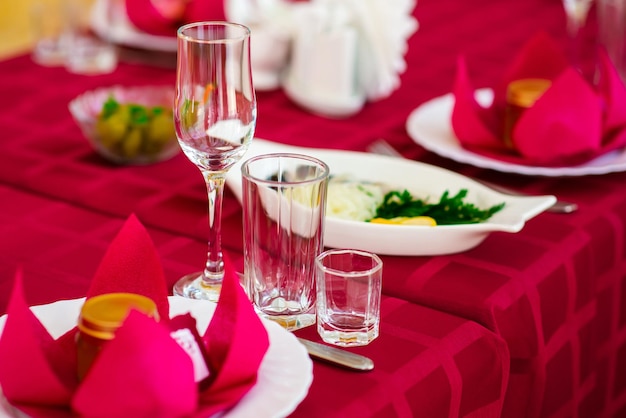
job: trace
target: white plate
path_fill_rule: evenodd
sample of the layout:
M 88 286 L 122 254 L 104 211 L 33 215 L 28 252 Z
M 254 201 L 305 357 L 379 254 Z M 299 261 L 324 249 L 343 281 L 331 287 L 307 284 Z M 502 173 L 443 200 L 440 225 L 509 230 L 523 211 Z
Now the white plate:
M 166 52 L 177 52 L 177 40 L 176 36 L 160 36 L 148 34 L 138 30 L 130 21 L 126 14 L 123 2 L 119 0 L 96 0 L 92 6 L 90 23 L 93 30 L 97 35 L 113 43 L 146 50 L 150 50 Z
M 223 417 L 232 418 L 263 417 L 283 417 L 289 415 L 306 396 L 313 379 L 312 370 L 313 366 L 304 346 L 299 343 L 294 335 L 285 330 L 276 323 L 262 319 L 269 335 L 270 347 L 260 366 L 256 385 L 229 411 Z M 52 336 L 57 338 L 75 326 L 84 299 L 73 299 L 50 304 L 30 307 Z M 171 316 L 189 312 L 196 318 L 198 330 L 202 333 L 206 328 L 215 309 L 216 304 L 208 301 L 193 300 L 175 296 L 169 298 Z M 14 412 L 6 409 L 4 397 L 0 403 L 0 418 L 14 417 Z M 0 317 L 0 334 L 5 325 L 6 314 Z
M 325 224 L 324 244 L 336 248 L 355 248 L 380 254 L 408 256 L 420 256 L 456 253 L 471 249 L 482 242 L 492 232 L 499 231 L 513 233 L 520 231 L 526 222 L 552 205 L 557 199 L 553 196 L 518 197 L 501 194 L 457 173 L 438 167 L 414 161 L 359 152 L 295 147 L 254 138 L 244 160 L 256 155 L 277 152 L 292 152 L 310 155 L 319 158 L 329 165 L 332 175 L 346 174 L 363 181 L 382 182 L 397 190 L 408 189 L 413 195 L 438 199 L 445 190 L 455 193 L 462 189 L 468 189 L 467 200 L 482 208 L 505 202 L 505 207 L 484 223 L 461 225 L 447 225 L 434 227 L 378 224 L 327 217 Z M 242 200 L 241 161 L 229 171 L 226 182 L 240 201 Z
M 456 161 L 503 172 L 508 172 L 526 175 L 534 175 L 558 177 L 565 176 L 599 175 L 626 170 L 626 149 L 608 153 L 582 165 L 567 167 L 552 167 L 532 166 L 512 163 L 496 160 L 470 151 L 462 147 L 454 133 L 451 124 L 451 115 L 454 103 L 454 95 L 450 93 L 424 103 L 412 112 L 407 119 L 406 128 L 409 135 L 416 143 L 437 154 Z M 491 89 L 482 89 L 477 91 L 477 98 L 484 106 L 492 101 L 493 93 Z

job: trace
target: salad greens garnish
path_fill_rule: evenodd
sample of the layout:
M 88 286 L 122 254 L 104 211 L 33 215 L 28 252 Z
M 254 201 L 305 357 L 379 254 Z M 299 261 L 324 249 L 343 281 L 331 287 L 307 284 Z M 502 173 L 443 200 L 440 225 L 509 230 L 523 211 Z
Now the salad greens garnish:
M 434 219 L 438 225 L 449 225 L 478 223 L 486 220 L 505 206 L 504 202 L 498 204 L 486 209 L 480 209 L 475 205 L 464 200 L 468 193 L 468 189 L 462 189 L 457 194 L 452 197 L 446 189 L 437 203 L 429 204 L 426 200 L 416 199 L 406 190 L 402 191 L 391 191 L 386 194 L 381 205 L 377 209 L 376 218 L 390 219 L 398 217 L 407 217 L 428 216 Z

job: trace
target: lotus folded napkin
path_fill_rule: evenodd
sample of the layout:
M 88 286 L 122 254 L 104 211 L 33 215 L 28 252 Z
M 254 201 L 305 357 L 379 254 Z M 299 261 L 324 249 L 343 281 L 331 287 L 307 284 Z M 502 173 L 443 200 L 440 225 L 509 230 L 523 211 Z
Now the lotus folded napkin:
M 211 375 L 201 384 L 196 382 L 192 360 L 171 335 L 170 323 L 195 322 L 190 316 L 170 318 L 166 284 L 158 255 L 147 231 L 135 216 L 131 215 L 109 247 L 94 277 L 87 298 L 110 292 L 137 293 L 155 300 L 161 319 L 160 323 L 136 311 L 132 311 L 112 339 L 103 348 L 83 380 L 78 380 L 76 370 L 76 327 L 55 340 L 26 304 L 21 272 L 17 272 L 13 292 L 0 342 L 0 383 L 4 395 L 11 404 L 32 417 L 67 416 L 111 417 L 116 416 L 150 417 L 209 416 L 232 407 L 254 386 L 260 364 L 269 346 L 267 332 L 240 285 L 232 265 L 227 261 L 221 296 L 208 327 L 198 334 Z
M 615 68 L 604 51 L 599 49 L 599 77 L 597 82 L 590 83 L 569 63 L 563 50 L 549 35 L 541 32 L 529 40 L 516 56 L 493 90 L 493 103 L 483 105 L 477 101 L 465 59 L 459 58 L 457 75 L 453 90 L 455 100 L 451 120 L 453 129 L 461 145 L 470 150 L 492 158 L 514 163 L 543 166 L 567 166 L 581 164 L 626 145 L 626 89 Z M 548 88 L 519 117 L 510 132 L 510 144 L 504 141 L 507 112 L 511 110 L 507 98 L 507 89 L 515 80 L 542 80 L 548 83 Z

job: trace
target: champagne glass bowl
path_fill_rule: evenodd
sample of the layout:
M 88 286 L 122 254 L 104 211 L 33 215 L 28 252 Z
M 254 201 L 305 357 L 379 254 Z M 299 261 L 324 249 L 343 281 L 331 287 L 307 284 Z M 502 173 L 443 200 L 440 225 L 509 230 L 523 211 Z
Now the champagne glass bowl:
M 250 56 L 250 30 L 245 26 L 228 22 L 198 22 L 182 26 L 178 31 L 178 44 L 176 90 L 174 109 L 174 122 L 180 147 L 189 160 L 199 168 L 207 186 L 209 231 L 207 259 L 203 271 L 189 274 L 180 279 L 174 286 L 174 294 L 190 298 L 216 301 L 219 297 L 224 270 L 221 246 L 221 213 L 225 176 L 229 169 L 243 157 L 253 137 L 256 124 L 256 101 L 252 79 Z

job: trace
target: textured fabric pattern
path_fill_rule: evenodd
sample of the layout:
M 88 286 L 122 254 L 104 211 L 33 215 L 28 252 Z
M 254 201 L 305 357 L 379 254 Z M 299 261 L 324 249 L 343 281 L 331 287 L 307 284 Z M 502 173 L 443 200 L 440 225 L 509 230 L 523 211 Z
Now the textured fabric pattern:
M 359 114 L 344 120 L 326 119 L 306 112 L 291 103 L 282 91 L 259 92 L 257 137 L 295 145 L 362 150 L 373 140 L 383 136 L 408 157 L 514 187 L 530 193 L 550 194 L 578 203 L 580 211 L 569 215 L 544 213 L 532 220 L 517 234 L 495 233 L 474 250 L 459 254 L 434 257 L 384 257 L 383 294 L 412 303 L 411 321 L 418 327 L 422 310 L 443 312 L 478 323 L 505 341 L 511 357 L 503 417 L 626 417 L 626 205 L 626 173 L 574 178 L 543 178 L 501 173 L 456 163 L 433 154 L 414 144 L 404 130 L 408 114 L 423 102 L 451 91 L 459 55 L 463 53 L 475 87 L 492 87 L 519 48 L 540 29 L 565 42 L 565 18 L 559 0 L 501 1 L 420 0 L 414 13 L 421 27 L 411 39 L 401 87 L 387 99 L 367 104 Z M 0 183 L 3 187 L 0 201 L 2 278 L 13 277 L 15 263 L 24 262 L 27 292 L 30 304 L 83 295 L 94 268 L 121 221 L 134 212 L 149 229 L 163 254 L 168 283 L 204 263 L 207 230 L 206 195 L 200 173 L 181 155 L 163 163 L 142 167 L 113 167 L 94 153 L 69 115 L 66 104 L 77 95 L 92 88 L 109 85 L 173 84 L 174 70 L 123 62 L 113 74 L 93 77 L 75 76 L 60 68 L 38 67 L 26 56 L 0 62 L 0 92 Z M 241 262 L 241 208 L 227 190 L 224 209 L 224 245 Z M 461 395 L 448 385 L 451 399 L 443 416 L 471 410 L 466 416 L 491 416 L 477 412 L 488 403 L 472 408 L 457 400 L 472 383 L 468 380 Z M 357 386 L 375 375 L 350 376 L 330 368 L 322 382 L 340 378 L 356 397 Z M 381 407 L 377 416 L 392 416 L 412 409 L 401 400 L 386 409 Z M 449 342 L 443 337 L 424 345 L 434 355 Z M 378 400 L 368 391 L 365 399 L 355 399 L 354 411 Z M 315 386 L 302 407 L 318 405 Z M 439 372 L 444 381 L 457 373 L 446 369 L 442 359 Z M 389 322 L 389 338 L 407 338 Z M 7 298 L 10 283 L 0 281 L 0 298 Z M 433 397 L 438 390 L 428 383 L 412 392 L 429 391 Z M 46 274 L 45 292 L 35 281 Z

